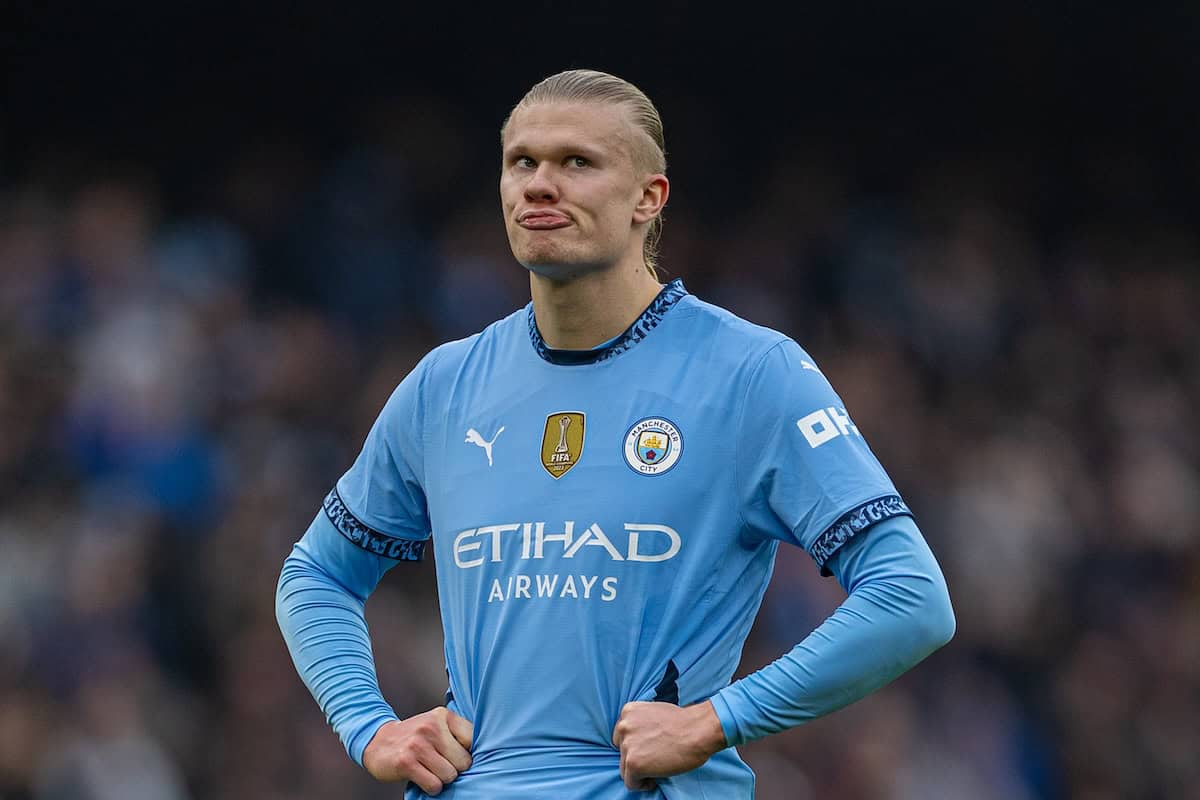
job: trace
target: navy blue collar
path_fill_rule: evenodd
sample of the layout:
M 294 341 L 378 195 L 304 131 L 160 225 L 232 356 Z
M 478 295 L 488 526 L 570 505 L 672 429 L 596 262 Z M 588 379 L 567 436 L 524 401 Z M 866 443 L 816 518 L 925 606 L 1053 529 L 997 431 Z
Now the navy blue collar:
M 535 350 L 542 359 L 555 365 L 579 365 L 597 363 L 614 357 L 628 350 L 643 339 L 657 326 L 664 316 L 680 299 L 688 294 L 681 279 L 677 278 L 664 286 L 657 296 L 633 324 L 614 340 L 601 347 L 589 350 L 567 350 L 550 348 L 544 341 L 538 329 L 532 303 L 529 305 L 528 316 L 529 335 Z

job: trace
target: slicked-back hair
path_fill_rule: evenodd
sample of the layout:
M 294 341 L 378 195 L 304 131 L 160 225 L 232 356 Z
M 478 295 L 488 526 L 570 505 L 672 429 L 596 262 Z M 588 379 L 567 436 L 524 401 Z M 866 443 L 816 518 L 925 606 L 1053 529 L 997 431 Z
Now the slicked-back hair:
M 591 102 L 618 105 L 625 109 L 635 127 L 646 135 L 650 142 L 641 145 L 635 143 L 632 155 L 635 167 L 648 173 L 666 173 L 666 154 L 662 120 L 658 111 L 646 94 L 633 84 L 619 77 L 600 71 L 585 69 L 571 69 L 549 76 L 535 84 L 513 108 L 505 119 L 501 129 L 502 147 L 511 116 L 521 108 L 539 103 L 558 102 Z M 643 256 L 646 268 L 658 279 L 658 243 L 661 235 L 663 216 L 661 211 L 649 224 L 643 247 Z

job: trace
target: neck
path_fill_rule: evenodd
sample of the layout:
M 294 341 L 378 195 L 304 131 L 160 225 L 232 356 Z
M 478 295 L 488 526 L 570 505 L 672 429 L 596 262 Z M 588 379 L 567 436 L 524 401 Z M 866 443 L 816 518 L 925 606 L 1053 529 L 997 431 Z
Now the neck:
M 640 261 L 635 268 L 619 264 L 611 268 L 582 274 L 565 281 L 555 281 L 530 271 L 531 292 L 538 329 L 546 345 L 554 349 L 584 350 L 593 348 L 619 335 L 635 321 L 663 288 Z

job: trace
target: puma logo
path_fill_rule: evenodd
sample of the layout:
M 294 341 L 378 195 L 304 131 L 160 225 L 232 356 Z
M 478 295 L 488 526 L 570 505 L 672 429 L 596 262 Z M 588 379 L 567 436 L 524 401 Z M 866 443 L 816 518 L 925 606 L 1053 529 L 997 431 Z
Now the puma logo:
M 472 443 L 484 449 L 488 458 L 489 468 L 493 463 L 492 446 L 500 434 L 506 429 L 502 425 L 490 441 L 484 440 L 481 434 L 472 427 L 467 432 L 464 443 Z

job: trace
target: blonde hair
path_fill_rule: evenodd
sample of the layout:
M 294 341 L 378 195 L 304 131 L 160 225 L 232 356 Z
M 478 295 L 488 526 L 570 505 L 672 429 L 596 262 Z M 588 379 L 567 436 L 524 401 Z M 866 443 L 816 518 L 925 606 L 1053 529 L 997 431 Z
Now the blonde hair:
M 513 108 L 505 119 L 501 129 L 502 146 L 509 122 L 518 109 L 535 103 L 556 102 L 600 102 L 624 106 L 636 128 L 647 136 L 654 147 L 634 145 L 633 158 L 636 166 L 650 173 L 665 173 L 667 164 L 662 120 L 657 109 L 645 93 L 633 84 L 613 75 L 595 70 L 575 69 L 563 71 L 545 78 L 533 86 Z M 663 217 L 661 212 L 649 223 L 643 247 L 643 257 L 647 270 L 658 279 L 658 243 L 661 236 Z

